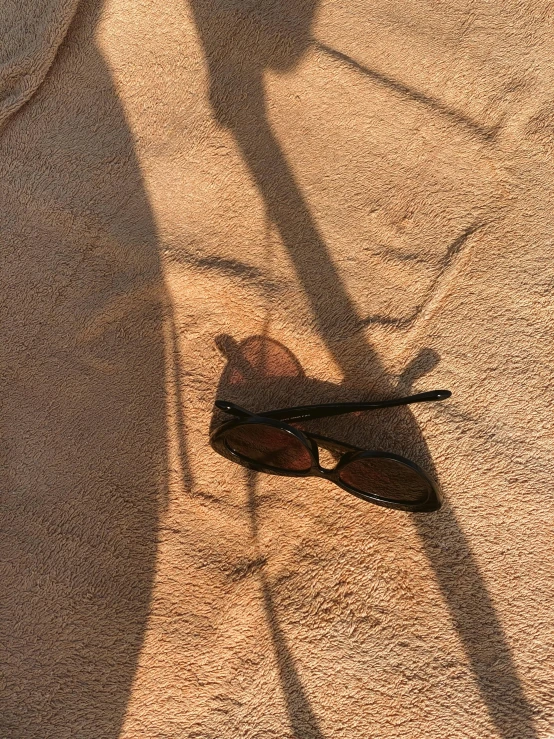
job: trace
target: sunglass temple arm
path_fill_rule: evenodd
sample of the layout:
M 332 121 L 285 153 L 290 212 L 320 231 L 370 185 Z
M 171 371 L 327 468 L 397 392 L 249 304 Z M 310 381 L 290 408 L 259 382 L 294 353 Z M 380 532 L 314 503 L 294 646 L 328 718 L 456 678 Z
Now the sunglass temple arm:
M 261 412 L 255 414 L 228 401 L 216 401 L 215 405 L 221 410 L 239 417 L 248 417 L 255 415 L 285 421 L 310 420 L 375 409 L 405 405 L 414 403 L 445 400 L 451 396 L 451 392 L 447 390 L 435 390 L 401 398 L 357 403 L 338 403 L 292 407 Z

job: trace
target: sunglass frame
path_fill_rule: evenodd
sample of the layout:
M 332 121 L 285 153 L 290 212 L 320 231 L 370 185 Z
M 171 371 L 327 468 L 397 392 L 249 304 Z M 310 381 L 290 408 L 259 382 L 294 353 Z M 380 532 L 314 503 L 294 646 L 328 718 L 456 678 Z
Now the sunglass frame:
M 315 434 L 300 430 L 284 422 L 263 416 L 253 414 L 246 418 L 237 418 L 224 422 L 213 431 L 210 437 L 210 443 L 213 449 L 224 457 L 249 469 L 259 472 L 288 477 L 319 477 L 334 483 L 347 492 L 365 501 L 388 508 L 413 512 L 431 512 L 439 510 L 442 504 L 439 486 L 425 471 L 412 461 L 394 453 L 375 450 L 366 450 Z M 348 463 L 365 458 L 382 458 L 394 460 L 412 469 L 426 482 L 428 494 L 426 499 L 412 503 L 401 503 L 376 495 L 360 491 L 344 483 L 340 478 L 340 472 Z M 249 459 L 231 450 L 225 441 L 225 436 L 232 430 L 244 425 L 264 425 L 277 428 L 293 436 L 300 441 L 309 453 L 312 461 L 311 469 L 304 471 L 295 471 L 267 466 Z M 320 465 L 318 441 L 325 447 L 345 450 L 336 466 L 330 470 Z

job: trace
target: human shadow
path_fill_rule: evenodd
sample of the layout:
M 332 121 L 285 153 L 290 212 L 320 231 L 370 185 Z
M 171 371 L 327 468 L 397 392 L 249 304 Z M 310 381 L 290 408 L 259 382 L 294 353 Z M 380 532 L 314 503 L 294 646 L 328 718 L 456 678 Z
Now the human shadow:
M 318 0 L 290 3 L 285 0 L 265 0 L 255 3 L 223 3 L 212 0 L 189 0 L 208 65 L 210 98 L 216 120 L 232 134 L 264 202 L 269 220 L 274 224 L 292 261 L 298 280 L 310 303 L 317 328 L 344 377 L 341 388 L 335 388 L 333 400 L 363 400 L 374 396 L 389 397 L 398 391 L 386 373 L 378 355 L 363 334 L 363 322 L 336 269 L 330 253 L 270 125 L 264 87 L 264 75 L 267 70 L 290 71 L 299 62 L 311 43 L 311 28 Z M 414 516 L 415 524 L 472 668 L 482 698 L 492 722 L 503 739 L 536 739 L 531 707 L 526 700 L 506 638 L 472 551 L 452 508 L 448 504 L 437 514 Z M 414 415 L 406 407 L 374 412 L 373 445 L 399 453 L 409 445 L 409 456 L 429 471 L 434 467 Z M 346 419 L 342 421 L 352 443 L 358 443 L 359 427 Z M 249 391 L 249 406 L 258 411 L 264 405 L 254 386 Z M 318 400 L 311 399 L 309 382 L 302 403 L 323 402 L 329 398 L 320 384 Z M 276 396 L 269 406 L 280 404 Z M 295 692 L 292 683 L 285 691 Z M 448 550 L 441 546 L 447 540 Z
M 2 658 L 3 702 L 0 735 L 14 739 L 116 739 L 120 735 L 148 619 L 154 577 L 159 515 L 167 500 L 167 432 L 164 321 L 171 310 L 161 271 L 156 229 L 126 117 L 108 67 L 94 39 L 103 1 L 83 1 L 39 91 L 5 124 L 0 141 L 0 184 L 4 212 L 2 310 L 5 320 L 1 355 L 3 372 L 3 444 L 6 460 L 2 507 Z

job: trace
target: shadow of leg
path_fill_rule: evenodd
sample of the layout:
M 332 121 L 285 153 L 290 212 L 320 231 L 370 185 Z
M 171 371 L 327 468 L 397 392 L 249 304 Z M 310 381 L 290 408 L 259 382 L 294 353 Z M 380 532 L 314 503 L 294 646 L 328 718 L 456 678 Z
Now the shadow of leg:
M 94 41 L 102 2 L 83 2 L 43 84 L 32 99 L 3 128 L 0 185 L 4 214 L 1 304 L 6 326 L 0 355 L 7 374 L 2 396 L 6 471 L 2 509 L 2 610 L 3 736 L 13 739 L 63 739 L 67 737 L 115 739 L 120 736 L 149 614 L 157 551 L 158 519 L 167 499 L 167 448 L 164 320 L 169 307 L 160 265 L 156 229 L 126 118 L 107 64 Z
M 231 132 L 265 204 L 269 218 L 274 224 L 293 263 L 297 278 L 311 305 L 315 323 L 330 353 L 343 372 L 345 388 L 361 388 L 384 397 L 396 393 L 395 385 L 386 375 L 379 356 L 363 335 L 363 323 L 341 279 L 283 152 L 269 124 L 263 80 L 265 69 L 285 70 L 294 67 L 310 42 L 315 3 L 301 3 L 295 10 L 298 30 L 291 30 L 286 8 L 275 0 L 268 0 L 251 11 L 223 13 L 218 5 L 204 0 L 191 0 L 191 5 L 207 59 L 210 77 L 210 96 L 216 119 Z M 468 587 L 462 597 L 448 571 L 448 559 L 439 547 L 430 547 L 428 542 L 437 540 L 440 533 L 417 521 L 431 564 L 439 577 L 442 592 L 454 616 L 457 627 L 492 721 L 503 739 L 537 739 L 531 721 L 531 709 L 525 699 L 509 649 L 483 580 L 476 566 L 471 565 L 465 574 Z M 419 464 L 432 470 L 430 455 L 414 417 L 408 410 L 401 415 L 392 412 L 388 417 L 389 434 L 381 438 L 393 441 L 393 425 L 401 421 L 402 434 L 417 451 Z M 457 544 L 459 558 L 473 563 L 471 550 L 452 512 L 447 509 L 439 514 L 445 522 L 444 530 Z M 484 664 L 481 653 L 487 644 L 494 645 L 496 659 L 505 678 L 500 686 L 485 688 Z M 511 693 L 520 707 L 509 720 L 505 717 L 505 693 Z M 413 367 L 400 381 L 411 382 L 416 375 Z
M 500 737 L 504 739 L 537 739 L 532 710 L 524 694 L 504 632 L 470 546 L 452 509 L 448 507 L 429 517 L 412 516 L 435 574 L 475 677 L 478 689 Z

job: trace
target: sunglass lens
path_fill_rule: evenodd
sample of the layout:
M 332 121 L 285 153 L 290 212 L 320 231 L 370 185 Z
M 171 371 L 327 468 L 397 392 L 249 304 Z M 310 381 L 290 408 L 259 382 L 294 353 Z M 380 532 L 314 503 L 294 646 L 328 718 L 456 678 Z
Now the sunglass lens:
M 307 472 L 312 466 L 312 459 L 308 450 L 300 440 L 292 434 L 280 428 L 262 424 L 245 424 L 230 430 L 225 437 L 225 443 L 231 451 L 250 461 L 272 468 L 297 472 Z
M 368 457 L 355 460 L 345 466 L 340 472 L 340 481 L 350 487 L 362 493 L 376 495 L 396 503 L 413 504 L 426 501 L 430 490 L 429 484 L 423 476 L 407 465 L 393 459 L 380 457 Z

